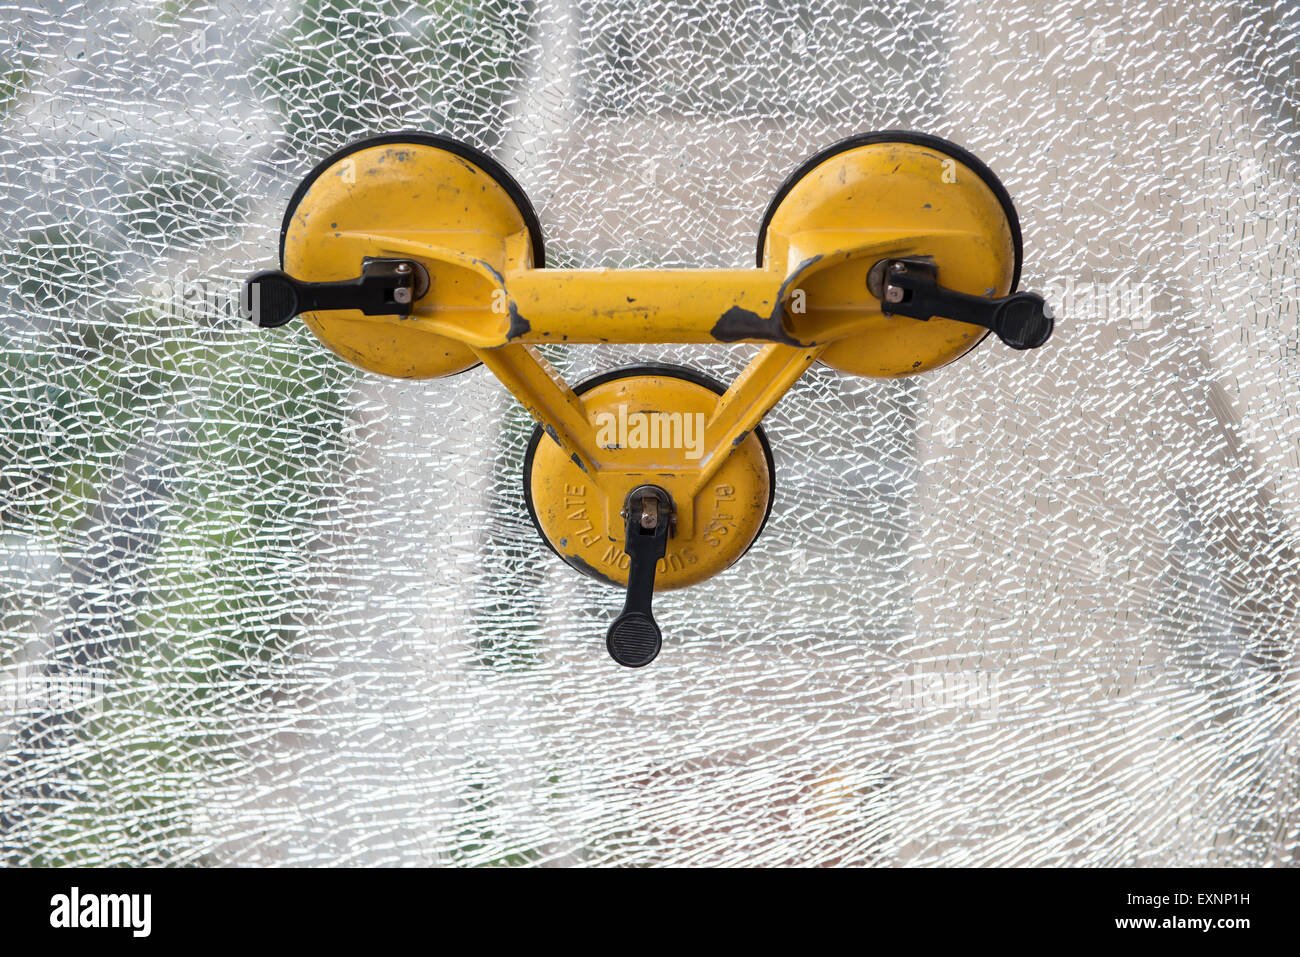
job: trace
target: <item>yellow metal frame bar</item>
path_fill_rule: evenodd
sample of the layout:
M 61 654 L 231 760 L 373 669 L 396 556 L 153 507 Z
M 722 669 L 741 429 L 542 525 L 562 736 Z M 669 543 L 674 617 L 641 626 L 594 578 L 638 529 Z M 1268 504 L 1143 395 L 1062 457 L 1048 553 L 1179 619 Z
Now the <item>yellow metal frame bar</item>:
M 863 306 L 873 300 L 864 288 L 854 287 L 850 294 L 822 295 L 810 311 L 790 310 L 791 299 L 846 265 L 858 273 L 881 259 L 917 256 L 939 244 L 973 241 L 971 233 L 935 230 L 909 235 L 894 231 L 865 229 L 846 231 L 817 230 L 791 237 L 787 261 L 768 264 L 765 269 L 536 269 L 526 265 L 502 273 L 489 262 L 493 257 L 448 249 L 446 233 L 389 235 L 340 231 L 337 238 L 357 241 L 384 257 L 413 259 L 428 264 L 436 274 L 432 292 L 416 303 L 409 317 L 374 318 L 377 322 L 417 323 L 421 328 L 479 350 L 525 343 L 541 344 L 775 342 L 808 347 L 827 344 L 857 334 L 878 311 Z
M 439 296 L 437 288 L 414 307 L 412 317 L 385 321 L 419 323 L 427 330 L 467 345 L 527 410 L 572 461 L 591 477 L 603 496 L 608 534 L 621 536 L 621 513 L 628 490 L 647 481 L 673 486 L 678 534 L 693 536 L 694 499 L 732 453 L 830 344 L 860 332 L 880 311 L 861 280 L 869 266 L 881 259 L 913 256 L 936 241 L 969 240 L 966 234 L 901 235 L 895 231 L 857 230 L 838 232 L 825 230 L 791 237 L 788 261 L 754 270 L 559 270 L 519 267 L 500 273 L 484 259 L 447 248 L 445 235 L 359 236 L 387 254 L 435 264 L 457 287 L 455 296 Z M 688 467 L 679 462 L 630 470 L 620 467 L 617 451 L 600 448 L 581 399 L 536 347 L 542 343 L 716 343 L 761 343 L 762 348 L 722 395 L 705 426 L 703 455 Z M 804 285 L 819 282 L 822 292 L 811 311 L 790 307 Z M 846 267 L 856 279 L 848 292 L 833 270 Z M 518 260 L 519 250 L 506 250 L 506 258 Z

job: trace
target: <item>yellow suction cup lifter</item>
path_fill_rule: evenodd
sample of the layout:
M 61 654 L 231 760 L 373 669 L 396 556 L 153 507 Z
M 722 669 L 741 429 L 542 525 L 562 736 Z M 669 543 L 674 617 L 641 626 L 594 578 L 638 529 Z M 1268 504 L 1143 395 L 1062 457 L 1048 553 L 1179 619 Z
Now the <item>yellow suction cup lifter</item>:
M 929 135 L 895 131 L 854 136 L 816 155 L 787 178 L 762 219 L 757 268 L 722 270 L 546 269 L 540 226 L 525 193 L 495 161 L 462 143 L 430 134 L 400 133 L 363 140 L 331 156 L 308 176 L 290 202 L 281 233 L 281 269 L 259 273 L 245 282 L 245 309 L 260 326 L 277 327 L 299 314 L 326 347 L 363 369 L 403 378 L 442 377 L 482 363 L 519 399 L 538 423 L 524 468 L 529 515 L 549 547 L 582 573 L 626 589 L 625 609 L 607 633 L 607 648 L 618 662 L 636 668 L 657 656 L 662 638 L 651 611 L 652 593 L 704 581 L 736 561 L 757 537 L 771 507 L 774 482 L 771 454 L 759 422 L 815 360 L 868 377 L 899 377 L 934 369 L 967 353 L 991 331 L 1013 349 L 1037 348 L 1051 335 L 1054 317 L 1040 296 L 1017 291 L 1022 255 L 1019 222 L 1007 192 L 987 167 L 960 147 Z M 719 343 L 758 343 L 760 351 L 728 387 L 676 366 L 627 368 L 572 389 L 535 347 L 543 343 Z

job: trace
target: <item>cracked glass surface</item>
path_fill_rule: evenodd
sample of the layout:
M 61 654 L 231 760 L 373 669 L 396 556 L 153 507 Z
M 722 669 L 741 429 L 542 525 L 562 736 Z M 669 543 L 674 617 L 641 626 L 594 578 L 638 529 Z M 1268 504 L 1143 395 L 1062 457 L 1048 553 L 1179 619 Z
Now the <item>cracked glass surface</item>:
M 854 864 L 1291 865 L 1300 849 L 1296 724 L 1300 498 L 1300 8 L 1289 4 L 888 0 L 884 3 L 647 1 L 167 3 L 0 3 L 0 688 L 0 858 L 10 864 Z M 394 381 L 356 371 L 325 351 L 300 323 L 260 332 L 235 315 L 239 280 L 274 263 L 280 218 L 297 182 L 329 152 L 363 135 L 408 128 L 449 134 L 493 155 L 519 180 L 540 213 L 550 266 L 749 267 L 766 202 L 801 160 L 852 133 L 897 127 L 943 135 L 980 155 L 1010 189 L 1025 230 L 1024 287 L 1045 292 L 1059 316 L 1053 341 L 1029 354 L 988 341 L 962 361 L 918 378 L 874 382 L 814 366 L 765 420 L 776 463 L 776 507 L 758 544 L 729 572 L 655 603 L 666 647 L 650 668 L 624 671 L 607 658 L 602 637 L 622 598 L 564 566 L 538 539 L 524 509 L 520 468 L 531 420 L 484 368 L 447 380 Z M 644 359 L 679 362 L 729 380 L 756 346 L 550 348 L 569 382 Z

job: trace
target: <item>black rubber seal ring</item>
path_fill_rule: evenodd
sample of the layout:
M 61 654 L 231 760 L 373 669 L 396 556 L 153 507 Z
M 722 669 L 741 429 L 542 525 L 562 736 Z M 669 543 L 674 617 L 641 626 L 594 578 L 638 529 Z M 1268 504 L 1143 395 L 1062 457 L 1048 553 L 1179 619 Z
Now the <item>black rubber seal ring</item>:
M 593 388 L 612 381 L 644 375 L 665 375 L 703 386 L 720 396 L 726 393 L 726 386 L 710 376 L 692 368 L 666 363 L 648 363 L 634 366 L 621 367 L 585 380 L 573 389 L 575 394 L 580 395 Z M 524 495 L 529 516 L 540 538 L 552 552 L 570 567 L 591 577 L 587 571 L 567 561 L 548 539 L 539 522 L 532 497 L 530 479 L 535 453 L 545 433 L 542 425 L 536 425 L 529 441 L 523 463 Z M 771 514 L 776 495 L 776 477 L 774 461 L 769 443 L 762 426 L 758 424 L 753 431 L 761 445 L 769 473 L 769 499 L 762 521 L 752 540 L 736 561 L 743 557 L 759 539 Z M 596 578 L 606 584 L 611 582 Z
M 534 268 L 545 268 L 545 256 L 541 228 L 536 212 L 525 192 L 514 179 L 497 161 L 475 148 L 447 136 L 417 131 L 404 131 L 372 136 L 354 142 L 338 150 L 319 163 L 298 186 L 291 198 L 282 221 L 279 244 L 280 268 L 284 269 L 284 253 L 288 228 L 299 204 L 315 181 L 330 167 L 342 159 L 361 150 L 376 146 L 406 144 L 436 147 L 470 162 L 498 184 L 509 196 L 517 207 L 529 232 L 533 250 Z
M 781 202 L 799 181 L 828 159 L 839 154 L 861 146 L 885 143 L 900 143 L 923 146 L 945 154 L 975 172 L 999 200 L 1009 224 L 1014 246 L 1014 267 L 1010 293 L 1017 290 L 1020 279 L 1023 255 L 1022 233 L 1018 216 L 1008 191 L 989 167 L 966 149 L 940 137 L 929 134 L 900 130 L 891 130 L 859 134 L 841 141 L 819 152 L 804 162 L 786 178 L 767 207 L 758 235 L 756 263 L 762 269 L 766 236 L 770 222 Z

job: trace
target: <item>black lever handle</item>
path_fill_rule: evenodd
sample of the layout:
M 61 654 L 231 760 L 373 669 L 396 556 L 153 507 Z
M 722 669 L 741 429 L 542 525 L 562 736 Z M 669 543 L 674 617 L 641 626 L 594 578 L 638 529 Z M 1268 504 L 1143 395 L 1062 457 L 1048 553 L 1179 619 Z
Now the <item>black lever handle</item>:
M 1038 348 L 1048 340 L 1054 328 L 1054 312 L 1042 297 L 1032 292 L 1021 292 L 999 299 L 976 297 L 945 288 L 937 282 L 937 266 L 928 260 L 896 259 L 879 261 L 869 272 L 867 282 L 869 291 L 881 301 L 882 312 L 886 315 L 901 315 L 924 320 L 937 316 L 977 325 L 994 331 L 1006 345 L 1018 350 Z
M 630 556 L 629 578 L 623 610 L 610 626 L 607 633 L 607 649 L 616 662 L 627 667 L 641 667 L 650 663 L 658 655 L 662 645 L 662 636 L 651 609 L 657 562 L 664 557 L 672 520 L 672 502 L 667 492 L 655 486 L 646 485 L 634 489 L 629 495 L 625 506 L 626 528 L 625 552 Z
M 245 315 L 264 328 L 279 327 L 301 313 L 334 310 L 358 310 L 367 315 L 410 315 L 413 303 L 427 293 L 429 285 L 428 273 L 420 263 L 409 260 L 387 259 L 368 259 L 363 262 L 361 275 L 355 279 L 333 282 L 303 282 L 279 270 L 262 271 L 252 276 L 244 283 L 242 304 Z

